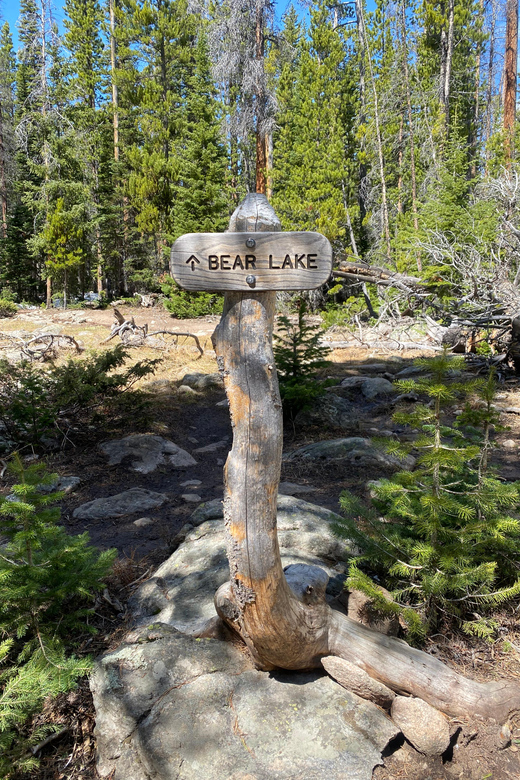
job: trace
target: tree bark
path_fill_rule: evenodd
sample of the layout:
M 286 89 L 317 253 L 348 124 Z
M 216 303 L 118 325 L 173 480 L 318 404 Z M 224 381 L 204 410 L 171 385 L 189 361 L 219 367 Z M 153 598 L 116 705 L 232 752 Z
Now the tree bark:
M 415 136 L 411 100 L 410 81 L 408 63 L 408 51 L 406 37 L 405 0 L 402 0 L 401 7 L 401 31 L 402 43 L 403 71 L 405 87 L 410 148 L 410 170 L 412 194 L 412 206 L 414 229 L 417 234 L 419 228 L 418 223 L 417 192 L 417 184 L 415 162 Z M 420 253 L 416 252 L 417 267 L 418 271 L 422 273 L 422 265 Z
M 518 34 L 518 0 L 507 0 L 506 7 L 506 35 L 504 69 L 504 112 L 503 123 L 505 138 L 506 165 L 510 166 L 514 155 L 514 129 L 516 114 L 517 72 Z
M 267 142 L 264 124 L 265 120 L 265 94 L 263 80 L 263 76 L 258 75 L 259 83 L 257 87 L 256 104 L 256 192 L 265 195 L 267 191 Z M 263 5 L 262 0 L 257 0 L 256 9 L 256 26 L 255 30 L 256 44 L 255 58 L 257 61 L 259 70 L 263 75 L 264 61 L 264 36 Z
M 0 215 L 1 231 L 3 239 L 7 238 L 7 201 L 6 168 L 6 157 L 4 139 L 3 108 L 0 102 L 0 203 L 1 211 Z
M 380 122 L 378 93 L 372 66 L 370 47 L 367 39 L 362 4 L 356 0 L 356 10 L 358 21 L 358 33 L 360 36 L 362 48 L 367 59 L 374 101 L 374 117 L 378 155 L 379 169 L 381 181 L 381 192 L 383 227 L 383 231 L 387 258 L 391 259 L 391 245 L 388 204 L 382 140 Z
M 468 680 L 430 656 L 409 646 L 401 640 L 383 635 L 332 610 L 324 600 L 328 575 L 316 566 L 294 565 L 282 569 L 276 526 L 276 503 L 282 456 L 282 411 L 272 348 L 272 335 L 276 295 L 275 291 L 262 293 L 226 293 L 222 317 L 213 338 L 219 368 L 224 379 L 233 428 L 233 445 L 224 469 L 224 513 L 231 580 L 216 591 L 215 602 L 218 615 L 246 642 L 259 668 L 307 669 L 320 667 L 322 657 L 333 655 L 346 659 L 395 691 L 419 697 L 452 716 L 474 714 L 505 720 L 511 710 L 520 709 L 520 684 L 508 681 L 483 684 Z M 231 217 L 230 232 L 278 231 L 280 224 L 264 195 L 249 195 Z

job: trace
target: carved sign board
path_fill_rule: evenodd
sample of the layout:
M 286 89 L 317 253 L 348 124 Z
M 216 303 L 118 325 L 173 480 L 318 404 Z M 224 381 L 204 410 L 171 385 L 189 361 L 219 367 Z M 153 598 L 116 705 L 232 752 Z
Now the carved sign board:
M 184 290 L 199 291 L 266 291 L 279 290 L 291 291 L 317 288 L 329 279 L 332 268 L 332 249 L 330 243 L 323 235 L 313 232 L 243 232 L 245 233 L 201 234 L 187 234 L 178 238 L 171 249 L 170 270 L 174 279 Z

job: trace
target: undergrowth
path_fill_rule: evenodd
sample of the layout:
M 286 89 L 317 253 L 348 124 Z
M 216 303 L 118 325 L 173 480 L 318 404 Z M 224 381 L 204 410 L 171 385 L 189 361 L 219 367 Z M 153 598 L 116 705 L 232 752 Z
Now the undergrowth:
M 120 344 L 112 349 L 93 354 L 83 359 L 70 359 L 63 365 L 54 364 L 43 366 L 26 361 L 13 365 L 5 360 L 0 360 L 0 448 L 11 450 L 26 445 L 46 449 L 55 449 L 68 443 L 91 426 L 101 422 L 105 423 L 116 415 L 134 413 L 145 404 L 143 395 L 134 390 L 134 385 L 140 379 L 153 373 L 160 359 L 140 361 L 131 367 L 121 370 L 129 355 Z

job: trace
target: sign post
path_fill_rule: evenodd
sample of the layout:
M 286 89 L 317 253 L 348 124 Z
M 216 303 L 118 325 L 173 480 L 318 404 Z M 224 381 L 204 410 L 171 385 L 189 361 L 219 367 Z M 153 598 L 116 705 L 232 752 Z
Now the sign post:
M 305 668 L 309 666 L 309 652 L 312 657 L 324 652 L 321 634 L 310 642 L 304 620 L 298 620 L 297 637 L 292 625 L 295 609 L 289 605 L 294 598 L 282 568 L 276 530 L 277 496 L 281 467 L 283 435 L 282 409 L 272 346 L 277 290 L 312 290 L 328 280 L 332 267 L 332 251 L 328 240 L 319 234 L 307 232 L 283 233 L 278 218 L 264 195 L 249 194 L 232 216 L 227 234 L 188 234 L 176 240 L 171 253 L 171 273 L 180 286 L 188 290 L 225 291 L 224 311 L 213 337 L 219 369 L 224 379 L 233 429 L 233 444 L 224 469 L 224 516 L 227 533 L 227 549 L 230 568 L 230 582 L 216 593 L 216 606 L 220 616 L 239 633 L 249 646 L 260 667 Z M 327 578 L 321 570 L 315 569 L 318 574 L 315 596 L 324 591 Z
M 429 655 L 356 622 L 328 606 L 324 594 L 329 576 L 317 566 L 295 565 L 282 568 L 276 528 L 277 493 L 282 457 L 282 414 L 272 344 L 277 289 L 309 289 L 327 280 L 331 258 L 326 240 L 316 234 L 281 233 L 279 221 L 263 194 L 248 195 L 232 216 L 228 234 L 181 237 L 172 249 L 172 275 L 185 289 L 226 290 L 223 314 L 212 338 L 228 398 L 233 429 L 233 444 L 224 469 L 224 510 L 230 578 L 214 595 L 218 616 L 244 640 L 260 668 L 305 669 L 320 667 L 325 656 L 336 656 L 351 663 L 337 679 L 348 688 L 352 663 L 374 678 L 397 692 L 418 696 L 449 715 L 478 715 L 504 722 L 510 712 L 520 710 L 520 684 L 510 680 L 482 683 L 467 679 Z M 372 698 L 371 689 L 362 682 L 365 697 Z

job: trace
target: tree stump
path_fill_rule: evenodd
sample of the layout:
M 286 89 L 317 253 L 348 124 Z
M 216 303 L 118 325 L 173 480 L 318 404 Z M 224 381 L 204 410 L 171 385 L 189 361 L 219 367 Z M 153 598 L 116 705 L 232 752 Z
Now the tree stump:
M 224 469 L 224 516 L 227 533 L 227 547 L 231 580 L 218 590 L 214 600 L 218 614 L 247 644 L 259 668 L 307 669 L 319 667 L 321 658 L 331 655 L 346 659 L 397 693 L 414 695 L 452 716 L 478 715 L 504 721 L 511 711 L 520 709 L 520 684 L 506 680 L 484 684 L 469 680 L 427 654 L 408 646 L 404 641 L 383 635 L 358 623 L 331 609 L 325 601 L 327 574 L 318 567 L 299 565 L 282 569 L 276 526 L 277 495 L 281 466 L 283 429 L 281 403 L 272 347 L 276 292 L 226 292 L 223 314 L 213 338 L 219 369 L 223 377 L 229 403 L 233 433 L 233 445 Z M 238 232 L 280 231 L 280 223 L 264 194 L 249 194 L 232 216 L 228 230 Z

